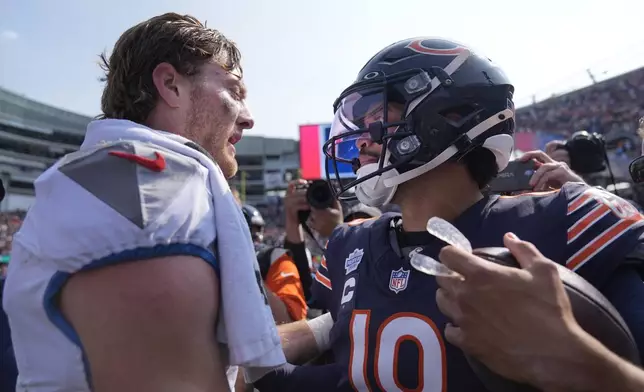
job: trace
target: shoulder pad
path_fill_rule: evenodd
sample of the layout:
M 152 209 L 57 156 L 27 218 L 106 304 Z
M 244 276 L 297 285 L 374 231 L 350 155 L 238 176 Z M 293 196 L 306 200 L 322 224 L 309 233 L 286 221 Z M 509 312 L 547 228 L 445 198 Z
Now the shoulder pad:
M 102 202 L 108 205 L 125 218 L 140 228 L 146 227 L 160 212 L 152 210 L 165 210 L 193 175 L 198 175 L 202 166 L 194 159 L 151 144 L 134 141 L 121 141 L 114 143 L 106 144 L 86 154 L 82 152 L 71 154 L 63 159 L 57 167 L 58 172 Z
M 387 230 L 390 226 L 392 219 L 400 215 L 387 213 L 377 218 L 367 219 L 361 219 L 351 222 L 345 223 L 337 227 L 334 230 L 329 238 L 327 245 L 327 254 L 331 251 L 335 251 L 350 243 L 358 237 L 355 236 L 360 236 L 371 230 Z
M 67 155 L 35 181 L 36 200 L 28 214 L 18 239 L 22 245 L 32 252 L 44 252 L 43 257 L 69 261 L 77 267 L 86 262 L 125 250 L 171 243 L 195 244 L 206 247 L 212 243 L 215 237 L 213 203 L 207 184 L 208 170 L 194 159 L 152 144 L 136 141 L 117 141 Z
M 397 213 L 385 213 L 378 217 L 370 218 L 361 218 L 346 222 L 336 228 L 336 230 L 340 229 L 344 229 L 346 231 L 350 231 L 350 228 L 354 227 L 369 228 L 375 224 L 377 225 L 382 223 L 391 221 L 394 217 L 401 216 Z

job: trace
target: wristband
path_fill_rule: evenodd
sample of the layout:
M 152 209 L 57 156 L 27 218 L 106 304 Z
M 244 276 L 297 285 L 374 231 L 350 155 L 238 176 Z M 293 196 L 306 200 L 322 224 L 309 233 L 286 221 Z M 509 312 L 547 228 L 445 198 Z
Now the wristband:
M 307 323 L 313 334 L 317 345 L 320 352 L 327 351 L 330 347 L 330 332 L 334 322 L 332 317 L 330 313 L 326 313 L 322 315 L 311 320 L 307 320 Z

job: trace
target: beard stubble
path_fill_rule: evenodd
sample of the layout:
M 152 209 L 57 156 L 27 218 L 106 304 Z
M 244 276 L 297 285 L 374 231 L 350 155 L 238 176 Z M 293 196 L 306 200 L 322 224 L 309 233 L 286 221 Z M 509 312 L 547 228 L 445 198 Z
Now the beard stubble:
M 202 88 L 197 87 L 191 93 L 191 108 L 187 116 L 186 133 L 186 137 L 197 143 L 212 155 L 215 161 L 221 169 L 226 178 L 232 178 L 237 173 L 238 167 L 236 159 L 228 150 L 229 131 L 235 120 L 232 107 L 224 102 L 220 99 L 208 99 L 205 94 Z M 208 104 L 213 101 L 217 102 L 216 106 Z

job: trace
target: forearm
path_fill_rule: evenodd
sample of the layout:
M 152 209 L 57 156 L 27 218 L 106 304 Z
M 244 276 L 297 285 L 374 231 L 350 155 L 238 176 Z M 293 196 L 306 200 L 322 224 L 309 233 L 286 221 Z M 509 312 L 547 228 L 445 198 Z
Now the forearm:
M 287 220 L 285 226 L 285 239 L 290 242 L 295 244 L 304 242 L 304 236 L 302 228 L 299 222 L 294 222 Z
M 271 291 L 267 289 L 267 296 L 269 301 L 269 305 L 271 309 L 274 319 L 277 325 L 279 325 L 292 322 L 293 321 L 288 311 L 286 304 L 275 294 Z
M 644 370 L 621 358 L 610 351 L 598 342 L 594 341 L 593 353 L 591 356 L 593 363 L 588 365 L 587 373 L 590 377 L 588 381 L 581 390 L 602 392 L 606 391 L 623 392 L 639 392 L 644 391 Z
M 313 359 L 321 353 L 317 346 L 314 335 L 306 320 L 303 320 L 292 323 L 279 325 L 278 330 L 281 340 L 284 353 L 288 362 L 295 364 L 303 364 Z
M 329 348 L 329 333 L 334 321 L 328 313 L 311 320 L 305 320 L 278 326 L 278 330 L 281 340 L 284 353 L 288 362 L 295 364 L 302 364 L 310 361 L 325 351 Z
M 574 334 L 568 345 L 564 347 L 566 354 L 552 361 L 553 369 L 549 372 L 551 377 L 543 378 L 533 384 L 545 391 L 552 392 L 574 391 L 597 392 L 611 391 L 616 392 L 639 392 L 644 391 L 644 371 L 613 353 L 591 336 L 580 330 Z

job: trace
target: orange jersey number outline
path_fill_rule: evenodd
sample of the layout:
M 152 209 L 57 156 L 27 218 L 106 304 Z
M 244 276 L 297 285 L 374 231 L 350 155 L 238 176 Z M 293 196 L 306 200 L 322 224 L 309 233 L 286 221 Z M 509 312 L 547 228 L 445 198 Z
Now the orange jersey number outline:
M 447 391 L 447 377 L 445 345 L 441 333 L 431 319 L 425 316 L 411 312 L 402 312 L 396 313 L 387 318 L 378 328 L 376 339 L 376 345 L 373 353 L 369 353 L 369 334 L 371 310 L 354 310 L 350 323 L 350 337 L 351 345 L 349 371 L 349 379 L 352 386 L 355 390 L 374 391 L 368 380 L 367 357 L 374 355 L 374 367 L 373 372 L 379 390 L 394 391 Z M 418 363 L 418 385 L 412 389 L 407 386 L 403 386 L 398 378 L 400 344 L 404 341 L 411 341 L 417 345 L 419 354 Z

